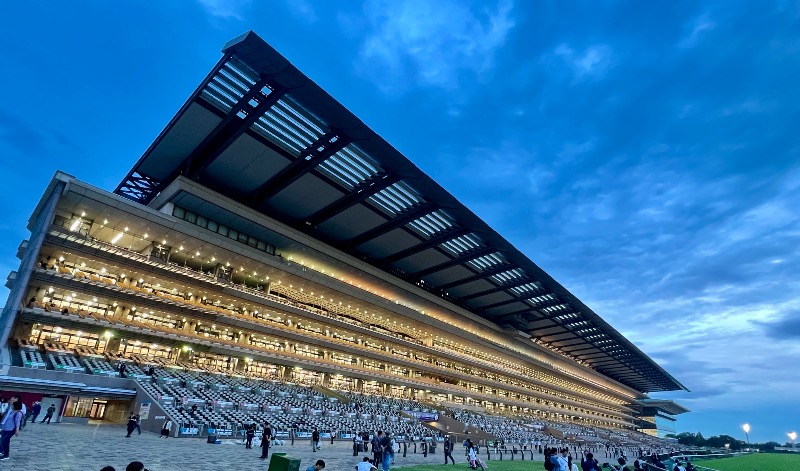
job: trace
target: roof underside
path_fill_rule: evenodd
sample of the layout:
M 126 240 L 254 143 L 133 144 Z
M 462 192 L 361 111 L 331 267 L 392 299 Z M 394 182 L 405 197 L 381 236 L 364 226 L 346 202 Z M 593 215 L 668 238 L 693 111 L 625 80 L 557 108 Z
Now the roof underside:
M 114 192 L 145 205 L 178 175 L 183 175 L 331 245 L 355 255 L 385 271 L 436 294 L 491 321 L 529 333 L 535 341 L 591 367 L 609 377 L 642 392 L 686 389 L 675 379 L 565 289 L 307 77 L 258 36 L 250 32 L 226 44 L 223 57 Z
M 644 399 L 639 401 L 644 406 L 658 409 L 670 415 L 679 415 L 684 413 L 689 412 L 689 410 L 676 402 L 670 400 L 652 399 Z

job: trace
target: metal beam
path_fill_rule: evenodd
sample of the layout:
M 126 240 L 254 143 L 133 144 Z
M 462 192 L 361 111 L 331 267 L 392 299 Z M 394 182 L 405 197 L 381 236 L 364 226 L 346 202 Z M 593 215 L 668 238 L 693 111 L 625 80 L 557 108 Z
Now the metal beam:
M 525 302 L 531 299 L 543 295 L 540 293 L 531 293 L 524 296 L 480 307 L 480 309 L 485 310 L 517 302 Z M 551 306 L 555 306 L 565 304 L 565 303 L 557 298 L 555 299 L 546 301 L 546 302 L 537 303 L 531 308 L 537 310 Z M 530 305 L 527 302 L 526 305 Z
M 504 284 L 495 288 L 475 293 L 470 294 L 459 298 L 463 301 L 488 295 L 507 290 L 516 287 L 531 283 L 536 283 L 537 281 L 529 278 L 525 278 Z M 536 292 L 542 293 L 546 291 L 544 288 L 539 288 Z
M 251 207 L 257 208 L 281 191 L 310 171 L 317 165 L 349 144 L 351 140 L 340 131 L 332 128 L 330 131 L 319 138 L 307 148 L 293 161 L 251 193 L 248 199 Z
M 485 247 L 467 253 L 442 263 L 413 273 L 410 275 L 419 279 L 429 275 L 454 266 L 462 264 L 479 257 L 498 252 L 497 248 L 491 247 Z
M 448 283 L 439 286 L 439 288 L 445 290 L 458 286 L 487 278 L 493 275 L 499 274 L 518 267 L 510 263 L 480 272 L 475 275 L 465 278 Z
M 472 229 L 465 227 L 455 229 L 444 232 L 425 241 L 408 248 L 385 257 L 378 262 L 388 263 L 392 263 L 403 259 L 407 257 L 439 245 L 443 243 L 472 232 Z
M 427 202 L 412 208 L 392 219 L 350 239 L 348 242 L 349 247 L 354 248 L 395 229 L 413 221 L 439 208 L 438 204 Z
M 182 166 L 184 175 L 194 180 L 206 169 L 237 139 L 243 134 L 288 91 L 275 85 L 269 85 L 269 77 L 263 77 L 251 87 L 247 94 L 243 96 L 216 127 L 184 161 Z M 266 87 L 271 91 L 266 96 L 262 91 Z M 257 102 L 254 107 L 251 102 Z
M 352 206 L 361 202 L 402 179 L 397 175 L 384 173 L 380 173 L 361 183 L 352 189 L 351 192 L 321 209 L 308 217 L 305 223 L 308 226 L 315 227 Z

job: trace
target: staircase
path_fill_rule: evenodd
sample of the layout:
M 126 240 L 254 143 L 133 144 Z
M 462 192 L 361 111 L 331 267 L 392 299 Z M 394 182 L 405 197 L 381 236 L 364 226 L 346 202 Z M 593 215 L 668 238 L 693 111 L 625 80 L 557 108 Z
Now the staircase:
M 318 393 L 328 397 L 337 399 L 340 403 L 345 404 L 350 404 L 350 399 L 343 395 L 333 390 L 319 385 L 312 386 L 312 390 Z
M 432 430 L 442 432 L 455 437 L 459 440 L 469 438 L 474 442 L 481 440 L 496 440 L 496 436 L 481 430 L 473 426 L 467 427 L 464 423 L 440 413 L 438 421 L 432 422 L 423 422 L 424 426 Z

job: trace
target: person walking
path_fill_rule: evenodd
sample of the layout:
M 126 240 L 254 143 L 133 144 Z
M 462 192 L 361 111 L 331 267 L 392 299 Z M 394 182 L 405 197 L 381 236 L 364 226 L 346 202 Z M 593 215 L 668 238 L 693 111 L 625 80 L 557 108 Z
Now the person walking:
M 8 412 L 0 424 L 0 460 L 5 460 L 9 459 L 10 451 L 10 441 L 12 436 L 18 436 L 20 431 L 23 419 L 22 404 L 18 397 L 13 397 Z
M 135 428 L 138 432 L 138 435 L 141 435 L 141 426 L 140 428 L 141 422 L 141 418 L 139 414 L 135 414 Z
M 382 463 L 382 459 L 381 444 L 383 433 L 382 431 L 377 431 L 373 436 L 371 443 L 373 454 L 373 463 L 377 466 Z
M 127 433 L 126 438 L 130 438 L 132 433 L 136 428 L 137 423 L 135 414 L 132 411 L 129 416 L 126 428 L 127 429 Z
M 444 455 L 444 459 L 445 463 L 443 464 L 447 464 L 449 458 L 454 466 L 455 464 L 454 459 L 452 455 L 453 444 L 448 435 L 443 444 Z
M 353 456 L 358 456 L 359 442 L 359 433 L 356 431 L 353 437 Z
M 315 427 L 314 426 L 312 433 L 312 451 L 315 452 L 319 450 L 320 448 L 320 434 L 317 428 Z
M 41 411 L 41 402 L 39 401 L 34 401 L 33 405 L 32 406 L 32 413 L 31 422 L 36 424 L 36 420 L 39 415 Z
M 51 404 L 46 411 L 46 414 L 43 419 L 42 422 L 43 423 L 46 421 L 47 424 L 50 424 L 52 418 L 54 413 L 56 410 L 55 404 Z

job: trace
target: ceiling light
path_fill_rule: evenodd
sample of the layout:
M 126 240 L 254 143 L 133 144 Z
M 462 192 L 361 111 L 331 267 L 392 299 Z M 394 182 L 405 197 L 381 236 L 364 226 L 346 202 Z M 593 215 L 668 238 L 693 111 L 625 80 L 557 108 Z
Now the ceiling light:
M 111 240 L 111 244 L 116 244 L 122 238 L 124 234 L 121 232 L 120 232 Z

